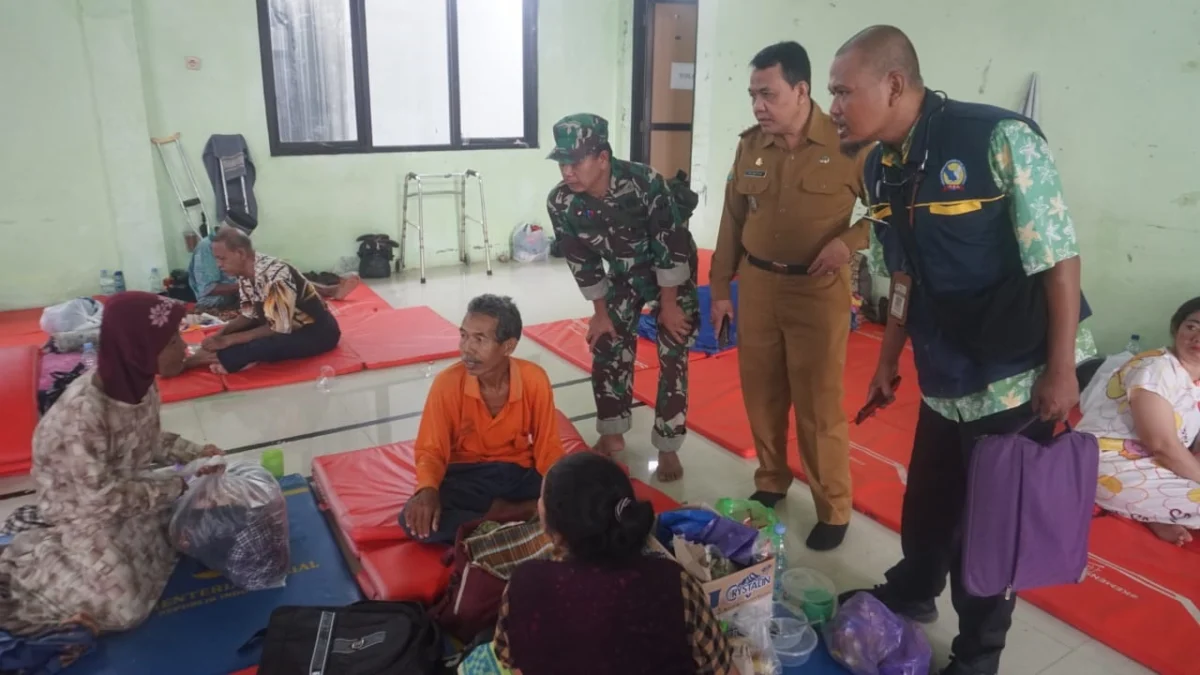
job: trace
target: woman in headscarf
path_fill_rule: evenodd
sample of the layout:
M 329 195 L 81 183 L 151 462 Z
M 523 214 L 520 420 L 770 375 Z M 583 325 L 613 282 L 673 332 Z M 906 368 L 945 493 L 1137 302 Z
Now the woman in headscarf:
M 137 625 L 151 613 L 177 561 L 165 531 L 173 503 L 187 490 L 186 480 L 170 472 L 155 472 L 153 468 L 221 453 L 214 446 L 201 446 L 160 430 L 160 401 L 154 377 L 161 372 L 178 372 L 187 351 L 178 330 L 185 306 L 153 294 L 131 292 L 114 295 L 106 304 L 101 326 L 98 370 L 75 380 L 41 421 L 34 434 L 32 474 L 39 490 L 35 514 L 26 513 L 19 531 L 0 556 L 0 628 L 24 635 L 68 623 L 82 623 L 104 631 L 125 630 Z

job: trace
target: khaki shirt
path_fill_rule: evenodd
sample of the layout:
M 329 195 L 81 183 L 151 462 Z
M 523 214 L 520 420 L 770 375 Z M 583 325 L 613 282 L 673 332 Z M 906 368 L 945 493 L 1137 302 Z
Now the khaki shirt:
M 866 148 L 853 160 L 841 152 L 835 126 L 829 116 L 814 103 L 812 113 L 799 146 L 789 151 L 782 138 L 766 133 L 757 125 L 742 133 L 725 190 L 724 208 L 711 265 L 710 281 L 713 300 L 730 299 L 730 284 L 746 252 L 767 261 L 791 264 L 810 264 L 829 241 L 839 236 L 852 251 L 866 249 L 870 237 L 866 220 L 850 225 L 850 218 L 856 199 L 864 200 L 863 163 L 871 148 Z

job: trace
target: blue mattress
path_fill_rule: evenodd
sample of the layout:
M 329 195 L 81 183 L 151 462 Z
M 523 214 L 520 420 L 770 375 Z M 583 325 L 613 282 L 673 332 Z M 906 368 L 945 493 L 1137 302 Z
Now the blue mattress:
M 710 285 L 698 286 L 699 307 L 701 323 L 692 351 L 708 354 L 714 354 L 737 346 L 737 337 L 736 322 L 731 322 L 729 335 L 730 339 L 726 349 L 719 349 L 717 339 L 717 327 L 714 327 L 710 319 L 712 298 Z M 640 336 L 652 341 L 656 341 L 658 327 L 654 316 L 645 313 L 639 318 L 638 332 Z M 731 285 L 731 298 L 736 312 L 738 304 L 738 284 L 735 280 Z
M 261 653 L 257 650 L 239 654 L 238 649 L 267 624 L 271 611 L 281 605 L 308 605 L 343 606 L 363 599 L 315 502 L 306 480 L 297 474 L 280 479 L 287 499 L 292 569 L 284 588 L 250 592 L 242 591 L 222 577 L 189 558 L 181 558 L 154 612 L 142 626 L 130 632 L 103 637 L 96 650 L 68 670 L 75 675 L 224 675 L 257 665 Z

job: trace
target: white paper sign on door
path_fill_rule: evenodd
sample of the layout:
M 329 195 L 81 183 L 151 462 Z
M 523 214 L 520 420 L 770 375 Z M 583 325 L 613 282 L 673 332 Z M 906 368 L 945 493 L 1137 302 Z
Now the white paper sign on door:
M 692 90 L 694 87 L 694 79 L 695 63 L 674 62 L 671 64 L 670 79 L 670 88 L 678 90 Z

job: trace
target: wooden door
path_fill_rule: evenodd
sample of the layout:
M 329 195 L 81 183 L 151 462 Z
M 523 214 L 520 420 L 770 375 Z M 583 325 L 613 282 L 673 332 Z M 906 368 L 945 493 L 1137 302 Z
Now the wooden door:
M 636 4 L 642 13 L 642 39 L 635 41 L 635 47 L 641 47 L 641 58 L 634 58 L 635 76 L 634 95 L 642 100 L 634 100 L 633 110 L 640 113 L 632 156 L 637 160 L 645 162 L 667 177 L 672 177 L 680 170 L 691 173 L 692 130 L 697 21 L 697 3 L 645 0 Z M 637 81 L 639 72 L 642 76 L 641 87 Z

